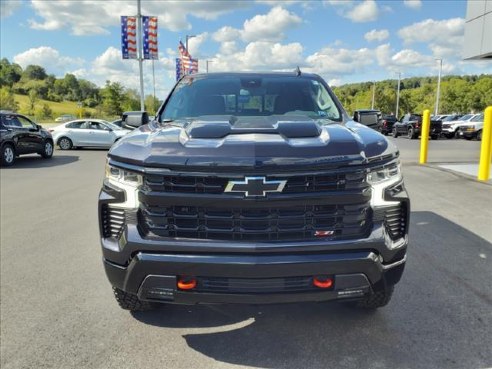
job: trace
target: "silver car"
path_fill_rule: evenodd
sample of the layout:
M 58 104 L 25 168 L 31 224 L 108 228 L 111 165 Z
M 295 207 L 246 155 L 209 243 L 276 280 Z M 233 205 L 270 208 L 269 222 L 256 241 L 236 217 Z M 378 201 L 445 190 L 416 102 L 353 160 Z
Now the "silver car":
M 68 122 L 51 129 L 50 129 L 54 142 L 63 150 L 68 150 L 74 147 L 96 147 L 109 148 L 119 139 L 131 131 L 130 130 L 124 129 L 104 120 L 94 119 L 80 119 Z

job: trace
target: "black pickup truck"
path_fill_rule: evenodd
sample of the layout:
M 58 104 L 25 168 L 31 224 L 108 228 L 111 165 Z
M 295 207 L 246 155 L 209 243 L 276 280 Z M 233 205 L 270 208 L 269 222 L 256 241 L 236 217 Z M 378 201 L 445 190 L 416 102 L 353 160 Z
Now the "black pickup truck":
M 137 128 L 116 143 L 108 153 L 106 175 L 99 198 L 99 220 L 104 266 L 116 298 L 122 308 L 135 311 L 153 308 L 158 303 L 270 303 L 339 300 L 372 309 L 387 305 L 405 267 L 410 205 L 401 174 L 398 149 L 381 134 L 350 119 L 326 83 L 318 75 L 298 73 L 221 73 L 189 75 L 179 81 L 166 99 L 153 120 L 148 123 L 146 114 L 126 116 L 125 125 Z
M 415 139 L 419 137 L 421 133 L 422 125 L 422 114 L 409 114 L 404 115 L 401 120 L 394 123 L 392 132 L 392 136 L 395 138 L 401 135 L 407 136 L 410 139 Z M 430 137 L 434 140 L 438 139 L 442 131 L 442 121 L 438 120 L 430 120 L 430 128 L 429 133 Z

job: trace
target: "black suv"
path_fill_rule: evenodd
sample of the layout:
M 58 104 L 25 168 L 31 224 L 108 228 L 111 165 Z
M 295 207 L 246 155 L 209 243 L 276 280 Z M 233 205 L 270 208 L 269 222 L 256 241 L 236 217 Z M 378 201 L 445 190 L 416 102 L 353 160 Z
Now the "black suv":
M 415 139 L 419 137 L 421 133 L 422 125 L 422 114 L 412 114 L 408 113 L 403 116 L 401 120 L 394 123 L 392 132 L 392 136 L 396 138 L 401 135 L 406 135 L 410 139 Z M 438 139 L 441 133 L 442 129 L 442 121 L 438 120 L 434 120 L 430 120 L 429 134 L 430 138 L 434 140 Z
M 199 74 L 182 77 L 159 110 L 154 120 L 146 125 L 146 117 L 127 116 L 127 125 L 140 126 L 113 146 L 108 153 L 106 176 L 99 198 L 99 223 L 104 265 L 116 298 L 123 309 L 142 310 L 154 307 L 156 303 L 269 303 L 336 300 L 352 302 L 366 308 L 377 308 L 387 304 L 405 266 L 408 235 L 410 202 L 401 177 L 398 149 L 381 134 L 350 119 L 326 83 L 318 75 L 298 73 L 268 74 L 238 73 Z
M 52 158 L 54 148 L 52 136 L 47 130 L 36 124 L 26 117 L 22 115 L 10 112 L 0 111 L 0 135 L 1 161 L 2 165 L 7 166 L 13 165 L 17 156 L 24 154 L 38 153 L 44 158 Z

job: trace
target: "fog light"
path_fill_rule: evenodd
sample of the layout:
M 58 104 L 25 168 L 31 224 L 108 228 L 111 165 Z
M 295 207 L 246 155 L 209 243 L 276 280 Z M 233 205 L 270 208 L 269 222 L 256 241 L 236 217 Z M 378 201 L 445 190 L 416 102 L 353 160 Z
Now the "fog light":
M 195 288 L 197 284 L 197 282 L 195 278 L 191 277 L 179 277 L 177 283 L 177 285 L 178 289 L 183 290 L 190 290 Z
M 333 285 L 333 279 L 327 276 L 317 276 L 313 277 L 313 285 L 319 288 L 328 289 L 326 288 L 331 288 Z

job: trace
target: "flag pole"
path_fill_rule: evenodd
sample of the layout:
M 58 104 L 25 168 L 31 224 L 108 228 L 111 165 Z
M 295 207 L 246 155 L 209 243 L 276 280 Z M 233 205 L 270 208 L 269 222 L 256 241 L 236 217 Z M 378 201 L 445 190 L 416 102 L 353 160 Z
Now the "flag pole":
M 155 102 L 156 100 L 155 83 L 155 76 L 154 63 L 154 59 L 152 59 L 152 67 L 153 85 L 153 101 L 152 103 L 153 111 L 155 114 L 156 110 Z
M 143 72 L 143 59 L 142 50 L 143 46 L 142 41 L 142 25 L 141 4 L 141 0 L 137 0 L 137 37 L 138 59 L 139 64 L 140 84 L 140 103 L 141 111 L 145 111 L 144 98 L 144 93 Z

